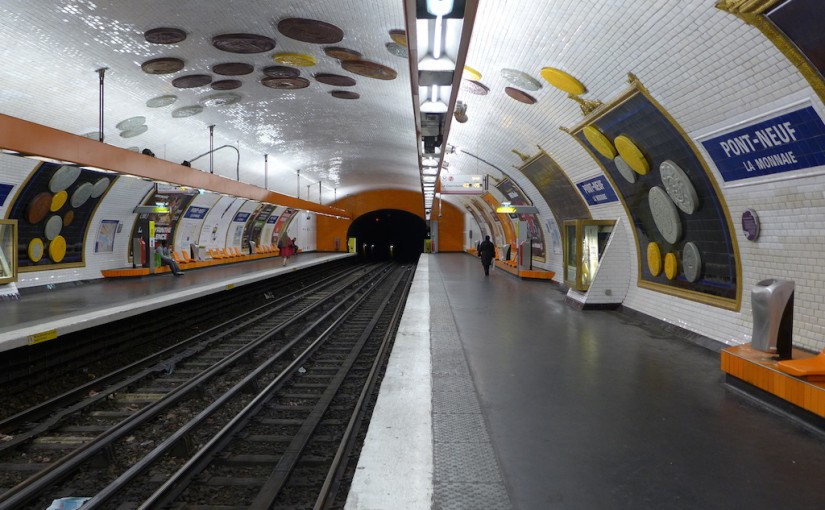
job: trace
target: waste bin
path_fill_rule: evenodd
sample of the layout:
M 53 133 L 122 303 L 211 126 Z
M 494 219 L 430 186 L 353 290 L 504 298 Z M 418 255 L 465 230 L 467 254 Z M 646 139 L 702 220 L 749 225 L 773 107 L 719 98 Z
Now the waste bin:
M 794 302 L 794 282 L 786 280 L 768 279 L 758 282 L 753 289 L 751 297 L 752 301 L 753 324 L 752 347 L 758 350 L 777 353 L 779 359 L 791 359 L 792 355 L 793 314 Z

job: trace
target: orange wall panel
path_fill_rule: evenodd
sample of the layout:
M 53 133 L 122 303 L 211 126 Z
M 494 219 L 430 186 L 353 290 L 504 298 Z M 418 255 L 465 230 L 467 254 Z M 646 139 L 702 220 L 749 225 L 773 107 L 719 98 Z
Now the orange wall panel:
M 394 209 L 406 211 L 425 219 L 422 195 L 415 191 L 386 189 L 384 190 L 374 190 L 344 197 L 331 204 L 332 207 L 344 209 L 351 214 L 353 219 L 339 219 L 322 216 L 317 216 L 317 232 L 316 245 L 318 251 L 336 251 L 336 239 L 338 243 L 338 251 L 346 251 L 347 233 L 353 221 L 364 214 L 381 209 Z M 430 217 L 439 221 L 439 251 L 463 251 L 464 216 L 457 208 L 447 203 L 443 204 L 442 216 L 438 217 L 437 201 Z

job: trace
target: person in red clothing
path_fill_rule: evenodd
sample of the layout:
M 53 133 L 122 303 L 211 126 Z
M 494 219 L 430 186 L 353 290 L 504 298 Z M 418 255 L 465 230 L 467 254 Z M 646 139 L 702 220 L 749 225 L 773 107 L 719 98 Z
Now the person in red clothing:
M 283 259 L 283 265 L 286 266 L 290 256 L 294 254 L 296 250 L 295 239 L 288 236 L 284 236 L 278 243 L 280 254 Z

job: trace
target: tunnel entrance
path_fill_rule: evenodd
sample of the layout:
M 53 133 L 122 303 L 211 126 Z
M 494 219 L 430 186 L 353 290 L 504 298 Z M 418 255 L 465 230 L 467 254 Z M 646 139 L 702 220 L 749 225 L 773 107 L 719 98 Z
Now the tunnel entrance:
M 424 242 L 429 234 L 426 222 L 418 216 L 407 211 L 392 209 L 381 209 L 364 214 L 355 220 L 348 229 L 347 238 L 356 238 L 357 254 L 365 260 L 397 260 L 401 262 L 415 262 L 423 250 Z

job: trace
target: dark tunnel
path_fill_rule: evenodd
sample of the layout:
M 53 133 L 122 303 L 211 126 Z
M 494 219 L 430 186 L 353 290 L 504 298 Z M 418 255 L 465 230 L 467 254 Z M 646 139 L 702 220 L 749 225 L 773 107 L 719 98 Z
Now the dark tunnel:
M 415 262 L 423 250 L 425 240 L 429 234 L 426 222 L 421 218 L 407 211 L 391 209 L 383 209 L 366 213 L 355 220 L 349 228 L 347 238 L 356 238 L 357 252 L 359 257 L 365 260 L 396 260 L 402 262 Z

